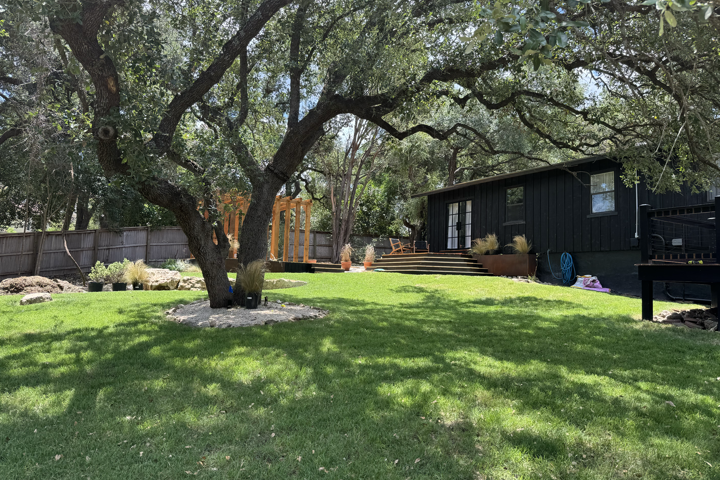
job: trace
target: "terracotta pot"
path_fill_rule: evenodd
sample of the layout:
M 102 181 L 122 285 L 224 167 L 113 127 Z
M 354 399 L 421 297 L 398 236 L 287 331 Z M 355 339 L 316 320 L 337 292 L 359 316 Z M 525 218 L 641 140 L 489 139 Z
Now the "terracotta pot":
M 309 258 L 308 263 L 317 263 L 317 259 L 310 259 Z
M 364 266 L 366 269 L 372 267 L 373 263 L 374 262 L 364 262 Z
M 352 264 L 351 260 L 347 262 L 341 262 L 341 266 L 343 270 L 348 271 L 349 271 Z

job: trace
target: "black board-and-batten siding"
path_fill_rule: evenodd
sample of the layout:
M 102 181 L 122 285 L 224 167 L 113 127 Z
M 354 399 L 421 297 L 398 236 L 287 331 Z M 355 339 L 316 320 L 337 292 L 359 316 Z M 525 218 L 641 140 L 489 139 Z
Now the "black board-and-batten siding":
M 545 253 L 549 250 L 557 253 L 550 258 L 555 268 L 559 268 L 559 254 L 565 251 L 571 253 L 575 259 L 576 266 L 585 267 L 577 273 L 604 276 L 609 286 L 632 293 L 640 290 L 633 264 L 639 263 L 639 250 L 635 247 L 636 217 L 636 205 L 648 203 L 654 208 L 677 207 L 707 203 L 707 192 L 692 193 L 688 187 L 677 193 L 655 194 L 642 181 L 637 187 L 637 204 L 635 187 L 626 187 L 621 180 L 621 164 L 606 158 L 592 158 L 573 162 L 564 168 L 545 168 L 471 182 L 465 187 L 460 184 L 428 194 L 428 239 L 432 252 L 447 251 L 447 205 L 456 202 L 472 200 L 471 229 L 470 235 L 473 240 L 495 232 L 501 245 L 509 244 L 515 235 L 524 235 L 533 245 L 533 250 L 542 254 L 539 272 L 549 274 Z M 591 206 L 590 175 L 613 172 L 615 191 L 615 211 L 593 215 Z M 520 186 L 524 188 L 524 214 L 522 221 L 508 222 L 506 218 L 506 189 Z
M 532 242 L 536 253 L 545 251 L 578 253 L 583 252 L 627 251 L 632 249 L 631 240 L 635 238 L 636 222 L 636 204 L 635 189 L 626 187 L 622 182 L 620 164 L 611 160 L 604 159 L 578 165 L 569 168 L 575 175 L 562 168 L 504 178 L 428 195 L 428 240 L 434 252 L 447 250 L 447 236 L 446 213 L 448 204 L 472 199 L 472 215 L 471 238 L 478 238 L 490 233 L 497 234 L 501 245 L 510 243 L 515 235 L 525 235 Z M 675 207 L 707 203 L 706 192 L 693 193 L 688 189 L 680 193 L 654 194 L 641 182 L 638 186 L 638 204 L 648 203 L 654 208 Z M 613 171 L 615 190 L 615 211 L 599 214 L 591 214 L 590 175 Z M 506 217 L 506 189 L 520 186 L 524 187 L 524 220 L 517 222 L 507 222 Z

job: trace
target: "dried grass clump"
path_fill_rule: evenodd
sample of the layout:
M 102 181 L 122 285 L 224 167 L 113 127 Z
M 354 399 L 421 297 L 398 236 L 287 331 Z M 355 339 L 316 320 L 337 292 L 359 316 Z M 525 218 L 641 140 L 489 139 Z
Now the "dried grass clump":
M 485 243 L 489 252 L 494 251 L 499 249 L 499 242 L 496 234 L 492 233 L 494 234 L 487 234 L 484 238 Z
M 341 263 L 342 262 L 350 262 L 351 260 L 351 255 L 353 251 L 353 249 L 350 244 L 345 244 L 342 248 L 340 254 Z
M 470 252 L 479 255 L 483 255 L 498 250 L 499 246 L 499 242 L 496 234 L 487 234 L 485 237 L 473 240 L 473 243 L 470 249 Z
M 478 238 L 473 240 L 470 250 L 471 253 L 479 255 L 484 255 L 488 251 L 486 243 L 483 239 Z
M 513 237 L 513 242 L 506 246 L 511 246 L 515 254 L 528 254 L 532 247 L 532 243 L 528 241 L 524 235 L 518 235 Z
M 366 246 L 365 251 L 365 255 L 364 262 L 371 262 L 369 263 L 375 262 L 376 256 L 375 250 L 373 244 L 372 246 L 371 244 Z
M 126 271 L 126 276 L 129 282 L 133 284 L 140 284 L 144 283 L 148 278 L 147 266 L 142 260 L 138 260 L 134 262 L 129 264 Z
M 264 282 L 265 266 L 265 261 L 261 259 L 252 262 L 247 265 L 240 265 L 238 272 L 238 278 L 243 291 L 250 294 L 258 294 L 262 292 Z

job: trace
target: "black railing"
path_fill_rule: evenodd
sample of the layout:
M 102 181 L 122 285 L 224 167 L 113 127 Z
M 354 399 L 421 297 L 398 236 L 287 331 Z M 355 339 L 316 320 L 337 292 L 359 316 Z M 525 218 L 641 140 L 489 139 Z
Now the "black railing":
M 717 196 L 714 203 L 693 206 L 658 209 L 652 209 L 650 205 L 644 204 L 639 207 L 639 229 L 641 256 L 641 264 L 656 263 L 687 263 L 695 261 L 706 263 L 718 262 L 717 250 L 720 243 L 720 218 L 716 214 L 720 209 L 720 196 Z

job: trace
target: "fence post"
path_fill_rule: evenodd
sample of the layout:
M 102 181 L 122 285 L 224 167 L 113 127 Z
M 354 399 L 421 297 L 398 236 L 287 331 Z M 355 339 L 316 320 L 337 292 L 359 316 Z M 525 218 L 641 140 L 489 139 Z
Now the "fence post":
M 99 234 L 99 230 L 95 228 L 94 232 L 93 249 L 92 266 L 94 266 L 98 260 L 98 252 Z
M 32 265 L 34 265 L 28 274 L 33 275 L 37 267 L 38 258 L 40 242 L 41 235 L 40 232 L 35 232 L 34 237 L 33 235 L 34 240 L 33 249 L 33 256 L 34 260 Z M 37 273 L 40 274 L 39 268 Z
M 639 213 L 640 217 L 639 228 L 641 259 L 641 264 L 645 264 L 649 263 L 650 245 L 650 225 L 648 213 L 651 205 L 645 204 L 639 206 Z
M 148 264 L 150 260 L 149 258 L 150 240 L 150 226 L 146 226 L 146 238 L 145 259 L 145 263 Z

